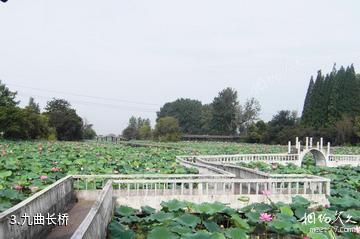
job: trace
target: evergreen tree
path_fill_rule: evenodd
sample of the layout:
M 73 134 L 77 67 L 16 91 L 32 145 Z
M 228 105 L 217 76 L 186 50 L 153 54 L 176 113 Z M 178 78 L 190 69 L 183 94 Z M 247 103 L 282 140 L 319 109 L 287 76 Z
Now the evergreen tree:
M 302 119 L 305 124 L 310 122 L 310 117 L 311 117 L 309 113 L 311 103 L 311 99 L 313 92 L 314 84 L 314 80 L 312 75 L 311 77 L 308 88 L 305 99 L 302 114 Z

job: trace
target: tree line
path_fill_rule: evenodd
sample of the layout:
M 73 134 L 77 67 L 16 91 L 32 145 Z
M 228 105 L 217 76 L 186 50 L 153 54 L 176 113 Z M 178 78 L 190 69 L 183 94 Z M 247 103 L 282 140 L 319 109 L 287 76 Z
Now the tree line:
M 179 140 L 181 134 L 200 135 L 215 135 L 240 136 L 243 141 L 252 143 L 285 144 L 296 135 L 303 139 L 307 136 L 322 137 L 334 144 L 356 144 L 360 142 L 360 75 L 356 74 L 354 66 L 342 67 L 338 70 L 334 64 L 333 70 L 324 76 L 320 70 L 315 79 L 311 77 L 301 116 L 295 111 L 281 110 L 274 115 L 270 121 L 266 122 L 258 118 L 262 107 L 255 98 L 251 98 L 240 104 L 238 98 L 238 93 L 235 89 L 227 88 L 219 92 L 210 104 L 204 104 L 199 100 L 182 98 L 164 104 L 157 113 L 156 125 L 153 131 L 147 119 L 146 135 L 138 133 L 129 134 L 128 132 L 139 132 L 141 127 L 135 127 L 136 118 L 132 117 L 127 128 L 123 132 L 123 136 L 129 139 L 142 139 Z
M 154 130 L 151 130 L 150 121 L 146 120 L 148 123 L 146 127 L 148 133 L 146 138 L 140 134 L 141 128 L 140 123 L 135 123 L 144 119 L 131 117 L 128 126 L 123 132 L 123 136 L 128 139 L 148 139 L 152 138 L 164 141 L 175 141 L 181 138 L 181 134 L 204 135 L 238 135 L 239 133 L 247 130 L 248 126 L 257 120 L 261 108 L 259 102 L 254 98 L 249 99 L 242 105 L 239 104 L 237 91 L 231 88 L 227 88 L 218 93 L 211 104 L 203 104 L 198 100 L 181 98 L 174 101 L 166 103 L 157 114 L 156 124 Z
M 42 139 L 51 140 L 60 140 L 75 141 L 85 139 L 90 139 L 95 138 L 96 134 L 92 127 L 87 121 L 82 119 L 71 106 L 69 102 L 63 99 L 53 99 L 47 102 L 44 112 L 41 112 L 38 104 L 31 97 L 27 106 L 23 108 L 18 106 L 19 102 L 16 99 L 16 92 L 10 91 L 8 87 L 0 81 L 0 134 L 1 138 L 17 140 L 17 139 L 26 140 Z

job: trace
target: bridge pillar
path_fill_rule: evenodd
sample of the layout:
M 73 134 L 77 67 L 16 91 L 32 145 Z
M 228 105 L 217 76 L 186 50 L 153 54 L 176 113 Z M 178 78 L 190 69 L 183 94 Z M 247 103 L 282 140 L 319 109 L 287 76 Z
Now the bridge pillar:
M 297 149 L 298 147 L 299 139 L 300 138 L 296 137 L 296 142 L 295 145 Z
M 310 148 L 314 147 L 313 146 L 313 139 L 314 138 L 310 137 Z
M 330 155 L 330 142 L 328 142 L 327 147 L 327 155 Z
M 317 141 L 317 145 L 316 147 L 319 151 L 319 141 Z
M 299 155 L 301 151 L 301 144 L 302 143 L 298 142 L 298 147 L 297 145 L 298 153 Z

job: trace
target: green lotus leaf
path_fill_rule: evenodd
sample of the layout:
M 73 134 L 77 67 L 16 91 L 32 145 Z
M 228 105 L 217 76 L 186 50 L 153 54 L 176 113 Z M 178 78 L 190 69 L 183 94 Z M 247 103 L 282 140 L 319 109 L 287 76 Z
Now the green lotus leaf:
M 12 171 L 1 171 L 0 174 L 0 178 L 3 179 L 8 177 L 12 175 Z
M 210 239 L 226 239 L 226 238 L 222 233 L 216 232 L 217 233 L 213 233 L 210 237 Z
M 292 210 L 289 206 L 283 206 L 281 207 L 280 208 L 281 214 L 287 215 L 289 216 L 293 216 L 294 214 Z
M 108 229 L 109 231 L 109 239 L 119 239 L 117 238 L 126 239 L 135 239 L 135 234 L 133 230 L 127 229 L 122 225 L 115 221 L 112 221 L 109 225 Z
M 179 237 L 175 234 L 168 230 L 167 228 L 163 227 L 155 227 L 155 228 L 151 230 L 147 238 L 148 239 L 178 239 Z
M 213 203 L 209 203 L 205 202 L 198 205 L 192 205 L 190 208 L 195 212 L 209 215 L 213 215 L 224 211 L 227 207 L 227 206 L 221 203 L 217 202 Z
M 225 234 L 228 238 L 233 239 L 247 239 L 248 237 L 248 236 L 244 230 L 239 228 L 230 228 L 225 231 Z
M 130 207 L 126 206 L 119 206 L 115 211 L 115 215 L 124 216 L 124 217 L 134 215 L 136 211 L 136 210 Z
M 187 207 L 187 203 L 185 202 L 174 199 L 174 200 L 169 201 L 165 202 L 163 202 L 162 201 L 161 206 L 171 212 L 172 211 L 177 211 Z
M 155 221 L 162 222 L 166 221 L 171 220 L 175 217 L 173 213 L 168 213 L 161 211 L 159 212 L 158 212 L 149 216 L 148 219 L 151 220 Z
M 245 219 L 240 218 L 238 214 L 233 214 L 231 217 L 231 219 L 235 225 L 237 227 L 242 229 L 246 231 L 249 231 L 250 230 L 250 226 L 249 225 Z
M 191 233 L 189 233 L 184 235 L 180 238 L 187 239 L 207 239 L 211 238 L 211 234 L 209 232 L 203 231 L 198 231 L 194 233 L 189 234 Z
M 203 221 L 203 223 L 206 229 L 210 232 L 217 232 L 221 231 L 221 229 L 218 224 L 212 221 Z
M 157 210 L 153 208 L 148 206 L 142 206 L 141 209 L 142 213 L 146 215 L 150 215 L 155 213 L 156 211 Z
M 185 214 L 179 217 L 175 218 L 176 221 L 182 225 L 187 226 L 193 228 L 202 221 L 201 220 L 199 217 L 198 217 L 194 215 L 190 214 Z

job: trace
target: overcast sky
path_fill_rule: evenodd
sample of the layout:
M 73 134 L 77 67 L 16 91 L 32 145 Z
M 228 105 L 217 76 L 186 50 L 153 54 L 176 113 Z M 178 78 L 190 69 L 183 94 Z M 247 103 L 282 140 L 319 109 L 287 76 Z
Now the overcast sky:
M 316 74 L 317 70 L 330 71 L 334 62 L 338 65 L 354 64 L 356 70 L 360 72 L 360 32 L 358 28 L 360 21 L 360 1 L 356 0 L 257 1 L 183 0 L 179 1 L 163 0 L 126 1 L 112 0 L 101 1 L 89 0 L 10 0 L 6 3 L 0 3 L 0 79 L 8 85 L 10 89 L 18 91 L 18 99 L 27 104 L 29 96 L 34 96 L 43 108 L 50 97 L 67 98 L 80 115 L 88 119 L 99 134 L 118 133 L 126 126 L 129 117 L 133 115 L 150 118 L 154 122 L 157 110 L 166 102 L 182 97 L 197 99 L 208 104 L 225 86 L 237 89 L 241 103 L 248 97 L 256 97 L 262 105 L 262 118 L 268 120 L 279 110 L 288 109 L 301 111 L 310 76 Z

